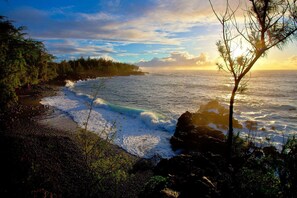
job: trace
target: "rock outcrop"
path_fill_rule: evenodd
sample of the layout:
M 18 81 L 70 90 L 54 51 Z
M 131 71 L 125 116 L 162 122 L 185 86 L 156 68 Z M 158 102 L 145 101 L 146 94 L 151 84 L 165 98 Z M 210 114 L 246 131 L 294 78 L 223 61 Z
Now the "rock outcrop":
M 199 110 L 195 113 L 193 113 L 193 123 L 198 126 L 207 126 L 212 125 L 216 127 L 217 129 L 222 130 L 228 130 L 229 124 L 229 110 L 221 104 L 216 100 L 212 100 L 212 101 L 200 106 Z M 241 129 L 243 128 L 241 124 L 235 119 L 233 119 L 233 127 L 236 128 Z
M 219 154 L 223 154 L 225 150 L 225 135 L 220 131 L 213 128 L 224 130 L 228 129 L 228 110 L 217 101 L 215 100 L 203 105 L 201 105 L 199 110 L 195 113 L 186 112 L 179 117 L 174 135 L 170 141 L 174 150 L 181 149 L 190 151 L 192 150 L 202 152 L 210 152 Z M 237 120 L 233 120 L 234 126 L 236 128 L 242 128 L 242 126 Z
M 189 112 L 185 112 L 187 113 L 182 114 L 178 121 L 174 135 L 170 141 L 174 150 L 180 149 L 191 150 L 196 150 L 201 152 L 208 151 L 216 153 L 220 153 L 224 150 L 224 146 L 223 141 L 224 143 L 225 138 L 224 134 L 220 131 L 212 129 L 206 126 L 198 126 L 194 124 L 193 118 L 193 114 Z

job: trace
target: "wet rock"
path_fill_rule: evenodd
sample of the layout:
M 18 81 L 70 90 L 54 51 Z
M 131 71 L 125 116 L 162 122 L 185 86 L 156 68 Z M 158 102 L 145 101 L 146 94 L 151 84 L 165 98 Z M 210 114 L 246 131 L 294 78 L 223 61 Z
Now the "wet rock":
M 209 102 L 200 106 L 199 110 L 195 113 L 193 113 L 193 123 L 196 125 L 203 126 L 207 126 L 212 125 L 221 130 L 227 130 L 229 126 L 229 110 L 221 104 L 216 100 L 213 100 Z M 233 119 L 233 127 L 236 128 L 241 129 L 243 128 L 241 124 L 235 119 Z
M 186 150 L 193 150 L 201 152 L 210 152 L 222 154 L 225 152 L 225 135 L 219 130 L 227 130 L 228 128 L 229 112 L 227 108 L 219 103 L 217 100 L 213 100 L 205 104 L 201 105 L 198 111 L 194 113 L 186 112 L 179 117 L 174 135 L 170 141 L 174 150 L 181 149 Z M 233 124 L 234 128 L 242 129 L 242 125 L 237 120 L 233 119 Z
M 187 113 L 182 114 L 178 121 L 174 135 L 170 141 L 174 150 L 180 149 L 191 150 L 197 150 L 201 152 L 205 152 L 208 151 L 216 153 L 223 153 L 225 145 L 224 144 L 225 138 L 224 134 L 220 131 L 211 128 L 207 126 L 199 126 L 195 125 L 194 118 L 195 114 L 189 112 L 185 112 Z

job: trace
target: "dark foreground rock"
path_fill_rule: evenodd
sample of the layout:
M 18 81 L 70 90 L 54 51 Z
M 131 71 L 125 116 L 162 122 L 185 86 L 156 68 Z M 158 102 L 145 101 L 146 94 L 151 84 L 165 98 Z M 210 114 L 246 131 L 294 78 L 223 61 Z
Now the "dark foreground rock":
M 174 135 L 170 140 L 173 150 L 181 149 L 187 151 L 211 152 L 214 153 L 221 154 L 225 153 L 225 136 L 220 130 L 225 130 L 228 129 L 228 109 L 222 105 L 216 100 L 214 100 L 202 105 L 201 105 L 198 111 L 194 113 L 186 112 L 179 117 Z M 242 125 L 237 120 L 233 119 L 234 128 L 242 129 Z M 217 128 L 218 130 L 212 129 Z
M 195 125 L 204 126 L 208 126 L 209 124 L 214 125 L 220 130 L 227 130 L 229 127 L 229 109 L 221 104 L 216 100 L 213 100 L 209 102 L 200 106 L 199 110 L 197 112 L 193 113 L 193 121 Z M 242 129 L 243 127 L 239 122 L 238 120 L 234 119 L 233 120 L 233 127 L 238 129 Z
M 215 197 L 233 197 L 227 192 L 231 192 L 232 182 L 230 172 L 230 168 L 222 156 L 208 153 L 203 154 L 198 152 L 193 152 L 188 155 L 182 155 L 174 157 L 170 159 L 164 159 L 156 166 L 155 171 L 156 176 L 152 178 L 151 183 L 148 183 L 142 195 L 144 197 Z
M 199 126 L 195 125 L 194 118 L 195 114 L 189 112 L 185 112 L 187 113 L 182 114 L 178 121 L 174 135 L 170 141 L 174 150 L 179 149 L 191 150 L 195 150 L 203 152 L 209 151 L 215 153 L 221 153 L 225 150 L 225 146 L 224 142 L 225 138 L 224 134 L 220 131 L 212 129 L 206 126 Z

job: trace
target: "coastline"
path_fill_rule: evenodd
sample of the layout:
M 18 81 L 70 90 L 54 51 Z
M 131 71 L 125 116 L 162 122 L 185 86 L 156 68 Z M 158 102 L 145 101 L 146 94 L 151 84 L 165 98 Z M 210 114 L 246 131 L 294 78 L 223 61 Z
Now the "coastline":
M 269 190 L 269 195 L 286 195 L 287 190 L 281 190 L 282 185 L 287 185 L 274 176 L 276 168 L 281 168 L 284 173 L 295 174 L 294 169 L 290 170 L 291 163 L 289 154 L 277 153 L 274 147 L 259 148 L 241 139 L 236 143 L 235 154 L 231 162 L 226 161 L 224 154 L 224 144 L 223 137 L 216 140 L 215 133 L 210 134 L 209 129 L 205 132 L 192 126 L 192 119 L 189 112 L 181 116 L 177 125 L 181 133 L 174 135 L 184 141 L 193 141 L 193 145 L 198 146 L 198 150 L 194 148 L 186 148 L 180 155 L 167 159 L 163 159 L 155 166 L 150 161 L 133 156 L 117 146 L 104 141 L 105 150 L 100 161 L 96 161 L 99 165 L 95 171 L 86 161 L 82 145 L 78 143 L 79 130 L 75 122 L 54 108 L 40 104 L 40 99 L 49 96 L 54 96 L 61 90 L 61 86 L 45 84 L 35 86 L 28 90 L 19 90 L 20 102 L 11 113 L 1 117 L 1 124 L 0 143 L 0 153 L 2 164 L 0 183 L 0 197 L 139 197 L 179 197 L 177 196 L 191 197 L 192 195 L 214 197 L 225 197 L 245 195 L 250 192 L 252 196 L 255 191 L 261 195 L 263 189 L 258 189 L 258 185 Z M 112 177 L 104 178 L 105 189 L 99 189 L 93 185 L 105 172 L 99 172 L 102 167 L 112 173 Z M 87 131 L 87 138 L 94 138 L 97 134 Z M 292 160 L 296 155 L 296 145 L 293 147 Z M 121 167 L 116 171 L 110 171 L 114 166 Z M 289 184 L 296 184 L 294 180 L 289 180 Z M 278 186 L 273 186 L 275 181 Z M 264 168 L 258 169 L 259 165 Z M 178 146 L 182 145 L 177 141 Z
M 40 101 L 42 98 L 56 95 L 61 89 L 61 85 L 55 85 L 51 84 L 36 85 L 29 90 L 19 90 L 19 104 L 7 115 L 2 115 L 0 139 L 0 144 L 1 154 L 3 162 L 0 193 L 4 197 L 19 197 L 36 196 L 48 194 L 52 196 L 63 197 L 83 197 L 90 193 L 91 190 L 89 186 L 94 180 L 92 172 L 84 160 L 84 155 L 80 146 L 77 140 L 78 125 L 68 117 L 54 108 L 42 105 Z M 120 192 L 125 192 L 128 188 L 130 192 L 125 196 L 137 195 L 141 189 L 141 187 L 152 174 L 151 167 L 150 169 L 135 173 L 137 177 L 130 177 L 124 186 L 118 187 Z M 127 169 L 132 170 L 133 166 L 143 160 L 132 155 L 115 145 L 108 143 L 108 149 L 107 158 L 119 155 L 124 156 L 128 163 Z

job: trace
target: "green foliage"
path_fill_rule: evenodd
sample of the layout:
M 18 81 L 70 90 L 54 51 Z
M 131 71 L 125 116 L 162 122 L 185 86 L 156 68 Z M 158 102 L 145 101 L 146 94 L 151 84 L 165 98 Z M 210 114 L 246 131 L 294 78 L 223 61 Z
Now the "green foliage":
M 246 167 L 243 167 L 238 177 L 240 181 L 239 192 L 243 192 L 242 196 L 245 197 L 279 197 L 280 190 L 279 185 L 280 187 L 280 182 L 278 177 L 276 177 L 273 171 L 274 170 L 268 170 L 266 173 L 265 171 L 260 169 L 261 170 L 250 169 Z
M 101 194 L 104 195 L 108 195 L 112 197 L 118 197 L 119 187 L 120 189 L 120 184 L 126 181 L 129 175 L 129 171 L 131 170 L 133 165 L 133 161 L 131 161 L 131 157 L 122 152 L 114 152 L 116 148 L 111 143 L 112 139 L 108 138 L 104 139 L 100 138 L 97 134 L 88 131 L 84 129 L 80 129 L 77 135 L 77 140 L 81 147 L 84 153 L 85 158 L 85 162 L 90 169 L 90 173 L 93 178 L 93 182 L 88 184 L 90 185 L 85 188 L 89 189 L 89 197 L 95 196 L 96 197 Z M 104 133 L 109 131 L 111 129 L 106 129 Z
M 262 155 L 261 151 L 260 153 L 254 152 L 239 170 L 236 176 L 237 189 L 239 193 L 242 193 L 241 197 L 277 197 L 281 194 L 280 183 L 280 179 L 277 173 L 277 164 L 274 158 L 269 155 Z
M 281 154 L 283 161 L 282 165 L 279 170 L 282 187 L 283 192 L 286 197 L 292 197 L 296 196 L 297 192 L 296 185 L 297 187 L 297 171 L 296 173 L 297 167 L 297 139 L 294 137 L 291 138 L 290 137 L 284 146 Z
M 290 138 L 289 138 L 284 146 L 283 145 L 282 154 L 283 154 L 288 156 L 294 154 L 297 150 L 297 139 L 294 137 Z
M 297 140 L 295 137 L 289 138 L 285 144 L 284 144 L 281 152 L 277 151 L 275 147 L 272 146 L 260 148 L 252 144 L 249 139 L 244 140 L 236 136 L 234 139 L 234 159 L 232 164 L 235 169 L 234 181 L 237 197 L 295 197 L 297 193 L 297 175 L 296 171 L 297 167 Z
M 8 108 L 14 104 L 17 100 L 17 96 L 15 92 L 16 89 L 23 86 L 27 86 L 41 82 L 57 76 L 53 70 L 48 71 L 48 62 L 52 60 L 53 56 L 47 53 L 43 43 L 27 38 L 25 33 L 23 33 L 24 27 L 20 27 L 18 28 L 13 25 L 11 21 L 7 20 L 4 16 L 0 16 L 0 83 L 1 93 L 0 100 L 1 110 Z
M 160 191 L 166 187 L 167 182 L 167 178 L 162 176 L 156 175 L 154 176 L 152 176 L 149 181 L 145 184 L 144 188 L 140 196 L 141 197 L 160 197 Z
M 133 163 L 130 157 L 124 153 L 120 152 L 109 152 L 116 149 L 111 143 L 113 140 L 116 132 L 115 122 L 111 125 L 106 125 L 98 134 L 88 131 L 88 124 L 91 117 L 91 113 L 93 109 L 93 103 L 97 96 L 98 92 L 103 85 L 104 87 L 104 81 L 96 87 L 95 87 L 93 98 L 89 104 L 87 104 L 89 108 L 89 112 L 84 124 L 84 128 L 79 130 L 77 134 L 77 139 L 83 151 L 87 167 L 89 167 L 91 176 L 94 178 L 92 184 L 91 182 L 87 188 L 90 189 L 89 196 L 98 196 L 98 194 L 108 195 L 108 197 L 119 197 L 118 193 L 119 189 L 121 183 L 125 182 L 129 174 L 127 173 L 132 169 Z
M 60 78 L 69 79 L 91 78 L 101 76 L 124 75 L 131 75 L 144 74 L 140 70 L 138 66 L 133 65 L 129 64 L 116 62 L 102 58 L 96 59 L 86 58 L 88 59 L 86 59 L 82 57 L 81 58 L 73 60 L 69 60 L 69 61 L 64 60 L 59 63 L 56 63 L 57 72 Z
M 0 97 L 0 107 L 4 109 L 1 110 L 3 110 L 10 107 L 11 105 L 16 103 L 17 102 L 17 98 L 14 87 L 6 81 L 4 80 L 0 80 L 0 88 L 1 92 Z
M 1 110 L 5 110 L 14 105 L 18 100 L 16 92 L 16 89 L 26 86 L 29 87 L 31 85 L 57 78 L 62 79 L 75 79 L 92 78 L 100 76 L 116 75 L 120 75 L 143 74 L 137 66 L 124 63 L 120 63 L 104 59 L 103 58 L 95 59 L 87 58 L 89 59 L 80 58 L 75 60 L 65 61 L 58 63 L 51 62 L 54 57 L 46 51 L 43 43 L 32 39 L 28 38 L 24 32 L 25 27 L 15 27 L 12 22 L 8 20 L 4 17 L 0 15 L 0 106 Z

